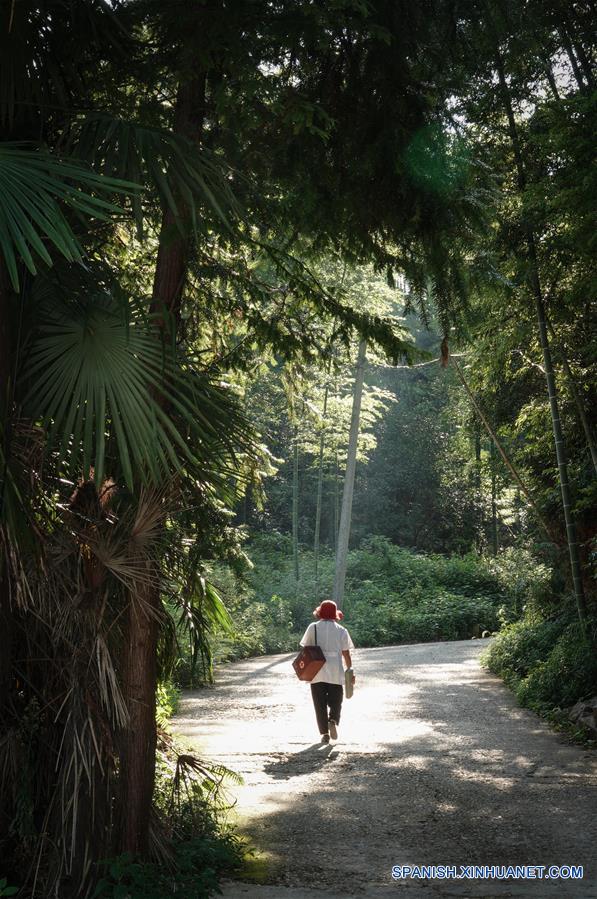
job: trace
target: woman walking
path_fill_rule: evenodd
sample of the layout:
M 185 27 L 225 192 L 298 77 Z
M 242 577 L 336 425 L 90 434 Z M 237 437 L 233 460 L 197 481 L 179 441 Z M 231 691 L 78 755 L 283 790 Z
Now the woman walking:
M 322 743 L 329 743 L 330 739 L 336 740 L 338 736 L 337 727 L 340 721 L 345 676 L 343 668 L 343 659 L 348 670 L 352 667 L 350 651 L 354 646 L 351 637 L 345 627 L 338 623 L 343 617 L 343 613 L 337 609 L 336 603 L 327 599 L 315 609 L 313 614 L 317 620 L 309 625 L 300 643 L 301 646 L 319 645 L 325 655 L 326 661 L 311 682 L 311 692 L 318 726 Z M 356 680 L 353 674 L 352 683 Z

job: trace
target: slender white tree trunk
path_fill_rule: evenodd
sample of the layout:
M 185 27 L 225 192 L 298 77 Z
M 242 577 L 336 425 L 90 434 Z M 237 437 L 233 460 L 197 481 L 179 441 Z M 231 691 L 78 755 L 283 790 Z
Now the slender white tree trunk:
M 497 557 L 499 546 L 497 511 L 496 471 L 495 449 L 492 441 L 490 444 L 490 456 L 491 492 L 491 508 L 492 512 L 491 525 L 492 554 Z
M 326 384 L 324 395 L 322 415 L 322 425 L 320 437 L 318 468 L 318 476 L 315 527 L 314 546 L 315 588 L 317 603 L 319 600 L 319 550 L 323 487 L 323 460 L 325 437 L 325 427 L 329 386 Z
M 293 558 L 293 565 L 295 581 L 298 583 L 300 577 L 299 564 L 298 520 L 299 484 L 299 461 L 298 438 L 298 425 L 295 425 L 294 434 L 293 467 L 292 511 L 292 536 Z
M 358 353 L 355 375 L 355 382 L 353 396 L 353 401 L 346 469 L 343 492 L 336 556 L 335 576 L 333 592 L 333 598 L 338 607 L 342 606 L 346 573 L 348 549 L 350 532 L 353 495 L 362 398 L 366 357 L 366 340 L 361 340 Z

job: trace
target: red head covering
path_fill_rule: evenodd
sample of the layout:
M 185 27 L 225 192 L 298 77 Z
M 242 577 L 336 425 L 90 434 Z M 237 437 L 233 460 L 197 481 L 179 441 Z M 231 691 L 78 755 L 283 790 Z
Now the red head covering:
M 319 605 L 313 612 L 314 616 L 323 620 L 341 620 L 344 618 L 342 611 L 337 609 L 336 603 L 330 600 L 326 600 Z

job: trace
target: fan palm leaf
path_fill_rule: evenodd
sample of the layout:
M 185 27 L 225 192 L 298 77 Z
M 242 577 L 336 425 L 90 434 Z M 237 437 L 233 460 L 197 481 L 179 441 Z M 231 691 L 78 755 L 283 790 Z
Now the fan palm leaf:
M 88 477 L 93 468 L 97 485 L 103 480 L 108 450 L 130 489 L 137 482 L 161 484 L 174 472 L 193 470 L 204 485 L 224 489 L 235 474 L 235 450 L 251 451 L 252 434 L 233 395 L 162 344 L 149 320 L 129 309 L 126 315 L 111 295 L 103 294 L 78 303 L 53 303 L 40 310 L 36 336 L 32 339 L 22 374 L 28 386 L 23 402 L 28 415 L 48 428 L 50 442 L 72 475 Z
M 24 144 L 4 143 L 0 145 L 0 254 L 4 259 L 13 289 L 19 289 L 19 260 L 35 276 L 40 261 L 48 266 L 52 265 L 51 246 L 68 261 L 80 261 L 82 249 L 72 225 L 61 208 L 61 204 L 82 215 L 105 220 L 122 209 L 113 202 L 95 194 L 99 192 L 112 194 L 135 193 L 137 185 L 98 174 L 77 161 L 60 159 L 48 151 Z
M 200 574 L 193 577 L 185 584 L 185 588 L 170 598 L 178 607 L 177 631 L 188 638 L 191 657 L 191 666 L 190 677 L 192 683 L 199 661 L 202 678 L 208 681 L 213 680 L 213 658 L 210 638 L 215 633 L 231 635 L 234 629 L 230 614 L 216 588 L 205 576 Z M 166 671 L 176 663 L 178 652 L 171 659 L 161 660 Z

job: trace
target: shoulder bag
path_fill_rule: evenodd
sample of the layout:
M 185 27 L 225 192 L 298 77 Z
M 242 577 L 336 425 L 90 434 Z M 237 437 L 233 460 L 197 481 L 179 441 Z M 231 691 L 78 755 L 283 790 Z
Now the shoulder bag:
M 311 681 L 323 666 L 326 661 L 325 656 L 321 648 L 317 643 L 317 633 L 315 624 L 315 645 L 304 646 L 301 651 L 292 664 L 298 679 L 304 681 Z

